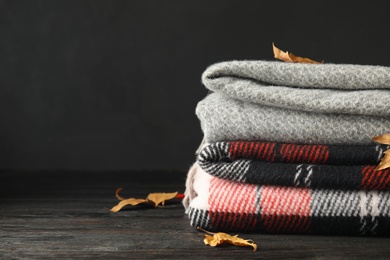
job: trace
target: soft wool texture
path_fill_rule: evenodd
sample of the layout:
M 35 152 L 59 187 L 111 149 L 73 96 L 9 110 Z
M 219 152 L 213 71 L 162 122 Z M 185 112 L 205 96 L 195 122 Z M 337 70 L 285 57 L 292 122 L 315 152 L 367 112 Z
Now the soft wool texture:
M 194 173 L 190 182 L 192 186 L 188 190 L 193 190 L 192 199 L 186 206 L 189 218 L 192 226 L 214 231 L 234 231 L 284 233 L 315 234 L 370 235 L 390 235 L 390 193 L 382 191 L 349 191 L 284 187 L 249 184 L 244 184 L 213 177 L 205 172 L 195 164 L 192 169 Z
M 345 144 L 356 145 L 372 145 L 372 137 L 390 132 L 390 117 L 383 117 L 358 115 L 315 113 L 263 106 L 249 102 L 244 102 L 216 93 L 212 93 L 199 103 L 196 109 L 196 113 L 200 121 L 206 142 L 212 143 L 213 142 L 235 140 L 258 140 L 276 142 L 318 144 L 337 144 L 341 145 Z
M 215 231 L 237 231 L 279 233 L 364 235 L 390 235 L 390 170 L 374 171 L 388 146 L 374 144 L 372 137 L 390 132 L 390 68 L 377 66 L 321 64 L 303 64 L 263 61 L 229 61 L 210 66 L 203 74 L 202 81 L 211 92 L 205 99 L 198 103 L 196 110 L 204 135 L 204 144 L 197 153 L 197 161 L 190 170 L 187 177 L 184 204 L 192 226 Z
M 224 87 L 229 88 L 229 84 L 236 79 L 247 79 L 258 82 L 261 85 L 272 85 L 289 86 L 306 88 L 353 90 L 384 89 L 390 89 L 390 68 L 381 66 L 345 64 L 317 64 L 295 63 L 289 63 L 277 61 L 246 60 L 244 61 L 230 61 L 217 63 L 210 66 L 206 69 L 202 76 L 202 80 L 207 87 L 213 90 Z
M 242 142 L 220 142 L 207 145 L 199 153 L 197 160 L 201 168 L 207 173 L 213 176 L 238 182 L 266 185 L 287 186 L 318 188 L 339 189 L 390 190 L 390 169 L 375 171 L 376 165 L 382 157 L 384 152 L 387 147 L 378 145 L 365 147 L 347 146 L 301 145 L 279 143 L 259 142 Z
M 390 67 L 373 66 L 328 64 L 311 64 L 289 63 L 273 61 L 232 61 L 215 64 L 206 69 L 202 76 L 203 84 L 212 91 L 224 94 L 239 100 L 269 106 L 309 112 L 326 113 L 358 114 L 363 115 L 390 116 L 388 101 L 390 97 Z
M 204 72 L 202 79 L 205 86 L 213 92 L 198 104 L 196 111 L 207 142 L 235 140 L 258 140 L 294 143 L 334 144 L 348 144 L 365 145 L 373 143 L 370 138 L 390 131 L 390 68 L 377 66 L 319 64 L 301 64 L 266 61 L 231 61 L 212 65 Z

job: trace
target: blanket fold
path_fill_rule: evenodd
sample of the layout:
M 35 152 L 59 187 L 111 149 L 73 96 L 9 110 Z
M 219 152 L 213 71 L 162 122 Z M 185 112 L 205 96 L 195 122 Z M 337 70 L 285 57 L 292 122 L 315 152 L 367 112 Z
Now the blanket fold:
M 372 137 L 389 132 L 390 121 L 390 117 L 346 114 L 313 113 L 288 109 L 260 105 L 253 103 L 231 98 L 225 95 L 218 93 L 212 93 L 203 100 L 199 102 L 196 109 L 196 113 L 200 121 L 206 142 L 212 143 L 213 142 L 235 140 L 256 140 L 276 142 L 310 144 L 347 145 L 373 145 Z
M 198 166 L 194 164 L 193 187 L 194 197 L 188 206 L 187 210 L 191 226 L 214 231 L 236 231 L 305 234 L 360 235 L 390 235 L 390 193 L 381 191 L 357 191 L 284 187 L 248 184 L 243 184 L 214 177 L 206 173 Z
M 390 169 L 375 171 L 376 167 L 389 146 L 375 144 L 371 138 L 390 132 L 390 67 L 342 64 L 302 64 L 271 61 L 247 61 L 223 62 L 209 66 L 202 76 L 202 82 L 211 92 L 197 105 L 196 110 L 204 136 L 205 143 L 197 153 L 196 161 L 187 175 L 184 205 L 192 226 L 214 231 L 233 231 L 306 234 L 373 235 L 390 235 Z
M 369 146 L 365 147 L 345 146 L 301 145 L 262 142 L 243 142 L 218 142 L 207 145 L 200 151 L 197 161 L 204 171 L 213 176 L 239 182 L 266 185 L 289 186 L 317 188 L 342 189 L 385 190 L 390 190 L 390 170 L 375 171 L 376 165 L 382 156 L 386 146 Z
M 317 164 L 340 165 L 375 165 L 379 163 L 384 153 L 390 147 L 386 145 L 376 144 L 368 146 L 336 145 L 299 144 L 274 142 L 256 141 L 226 141 L 224 142 L 217 142 L 204 145 L 200 150 L 202 154 L 198 159 L 206 158 L 209 162 L 228 161 L 232 161 L 240 159 L 248 159 L 279 163 L 298 163 Z
M 235 99 L 267 106 L 318 113 L 334 113 L 362 115 L 385 116 L 390 116 L 387 103 L 390 97 L 390 67 L 334 64 L 310 64 L 288 63 L 273 61 L 230 61 L 215 64 L 206 69 L 202 76 L 202 80 L 205 86 L 214 92 L 221 93 Z
M 214 93 L 199 103 L 196 110 L 207 142 L 211 142 L 231 140 L 259 140 L 294 143 L 335 144 L 347 144 L 366 145 L 371 144 L 370 138 L 376 135 L 384 134 L 390 124 L 390 111 L 389 107 L 390 93 L 390 68 L 379 66 L 320 64 L 302 64 L 265 61 L 231 61 L 215 64 L 206 69 L 202 76 L 203 84 Z

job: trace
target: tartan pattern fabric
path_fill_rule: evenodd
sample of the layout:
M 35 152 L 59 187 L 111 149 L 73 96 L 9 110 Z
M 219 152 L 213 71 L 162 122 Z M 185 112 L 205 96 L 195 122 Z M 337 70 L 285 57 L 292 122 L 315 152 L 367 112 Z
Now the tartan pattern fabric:
M 343 189 L 386 190 L 390 190 L 390 169 L 375 171 L 376 165 L 380 160 L 388 146 L 375 145 L 371 146 L 341 146 L 307 145 L 288 144 L 282 143 L 238 141 L 234 142 L 220 142 L 212 143 L 204 147 L 198 155 L 198 163 L 203 170 L 213 176 L 234 181 L 266 185 L 289 186 L 317 188 Z
M 390 132 L 390 67 L 340 64 L 303 64 L 263 61 L 228 61 L 209 66 L 202 76 L 202 84 L 211 91 L 195 108 L 207 145 L 203 146 L 187 176 L 185 196 L 183 202 L 192 226 L 214 231 L 236 231 L 277 233 L 363 235 L 390 235 L 390 170 L 374 171 L 388 146 L 374 145 L 371 138 Z
M 299 188 L 249 184 L 238 183 L 214 177 L 210 177 L 207 184 L 203 181 L 203 185 L 209 186 L 208 190 L 195 190 L 198 194 L 195 205 L 189 204 L 188 215 L 192 226 L 214 231 L 232 231 L 311 234 L 368 235 L 390 235 L 390 193 L 383 191 L 358 191 Z M 201 175 L 208 174 L 199 169 L 195 176 L 195 183 Z
M 369 146 L 334 145 L 297 144 L 259 141 L 229 141 L 229 142 L 210 143 L 209 149 L 216 150 L 220 150 L 225 144 L 227 147 L 227 155 L 233 160 L 244 158 L 268 161 L 272 162 L 293 163 L 323 164 L 340 165 L 368 165 L 377 164 L 383 156 L 383 152 L 389 148 L 387 145 L 374 144 Z

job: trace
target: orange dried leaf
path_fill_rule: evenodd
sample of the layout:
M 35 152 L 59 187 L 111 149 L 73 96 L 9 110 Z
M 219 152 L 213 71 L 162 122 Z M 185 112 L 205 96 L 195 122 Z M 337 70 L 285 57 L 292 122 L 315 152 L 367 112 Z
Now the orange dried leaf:
M 123 188 L 118 188 L 115 193 L 118 200 L 125 200 L 125 198 L 123 198 L 123 197 L 119 195 L 119 193 L 122 189 Z
M 324 62 L 319 62 L 306 58 L 300 57 L 288 52 L 285 52 L 276 47 L 273 42 L 273 48 L 274 56 L 275 58 L 286 62 L 302 63 L 306 63 L 319 64 Z
M 232 236 L 226 233 L 221 232 L 215 233 L 204 230 L 198 227 L 198 229 L 212 235 L 205 235 L 204 243 L 207 245 L 213 246 L 214 247 L 223 244 L 231 244 L 237 246 L 249 246 L 253 248 L 253 252 L 257 250 L 257 246 L 254 242 L 253 240 L 248 240 L 238 237 L 238 235 Z
M 390 145 L 390 134 L 382 134 L 384 135 L 377 136 L 371 139 L 374 141 L 378 143 L 389 145 Z
M 293 61 L 290 57 L 288 52 L 285 52 L 281 50 L 274 45 L 274 43 L 271 45 L 273 45 L 273 49 L 274 55 L 275 58 L 286 62 L 293 62 Z
M 130 199 L 126 199 L 122 200 L 115 206 L 110 210 L 113 212 L 117 212 L 123 208 L 123 207 L 127 205 L 131 205 L 134 206 L 142 203 L 146 203 L 147 201 L 148 200 L 144 199 L 128 198 Z
M 381 170 L 386 169 L 390 167 L 390 149 L 384 152 L 384 155 L 379 164 L 375 169 L 376 170 Z
M 174 199 L 178 193 L 179 192 L 176 192 L 172 193 L 151 193 L 147 196 L 147 200 L 152 203 L 156 207 L 160 205 L 160 203 L 163 207 L 165 203 L 165 201 L 172 199 Z
M 123 188 L 118 188 L 115 193 L 117 198 L 120 202 L 110 210 L 113 212 L 117 212 L 121 210 L 124 206 L 129 205 L 135 206 L 142 203 L 150 205 L 156 207 L 160 205 L 160 203 L 163 207 L 165 203 L 165 201 L 172 199 L 177 198 L 178 195 L 184 195 L 182 194 L 178 194 L 178 192 L 170 193 L 150 193 L 147 197 L 146 199 L 140 199 L 132 198 L 126 199 L 119 195 L 119 193 L 122 189 Z
M 390 167 L 390 149 L 389 149 L 384 152 L 384 155 L 379 164 L 375 169 L 376 170 L 382 170 Z M 371 139 L 374 141 L 381 144 L 390 145 L 390 134 L 382 134 L 384 135 L 377 136 Z

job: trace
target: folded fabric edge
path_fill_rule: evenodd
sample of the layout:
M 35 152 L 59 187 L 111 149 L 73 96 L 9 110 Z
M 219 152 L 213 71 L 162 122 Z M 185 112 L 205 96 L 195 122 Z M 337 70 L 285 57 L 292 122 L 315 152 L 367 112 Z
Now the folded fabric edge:
M 198 103 L 195 111 L 200 123 L 206 142 L 213 142 L 235 140 L 261 140 L 273 142 L 317 144 L 330 145 L 371 145 L 375 143 L 370 139 L 376 136 L 389 132 L 389 125 L 390 121 L 389 117 L 385 117 L 361 115 L 332 114 L 301 112 L 292 110 L 262 106 L 248 102 L 242 102 L 222 95 L 217 93 L 212 93 Z
M 375 146 L 357 149 L 346 147 L 341 150 L 331 149 L 327 146 L 314 145 L 310 146 L 298 146 L 289 144 L 285 147 L 275 143 L 263 142 L 235 142 L 218 142 L 209 144 L 202 149 L 197 158 L 197 164 L 207 173 L 215 177 L 238 182 L 265 185 L 304 187 L 316 189 L 365 190 L 390 190 L 390 170 L 375 171 L 376 165 L 382 156 L 385 147 Z M 343 158 L 347 164 L 343 165 L 333 165 L 336 159 Z M 356 164 L 361 162 L 372 164 Z
M 208 88 L 213 90 L 212 81 L 217 78 L 235 76 L 241 78 L 252 78 L 257 81 L 272 85 L 279 84 L 289 86 L 302 87 L 329 88 L 350 90 L 359 89 L 363 90 L 370 89 L 390 89 L 390 76 L 389 78 L 390 67 L 376 65 L 342 64 L 327 63 L 321 64 L 289 63 L 273 60 L 232 60 L 218 62 L 207 67 L 203 73 L 201 78 L 203 83 Z M 311 80 L 307 80 L 301 76 L 306 75 Z
M 243 184 L 218 179 L 209 175 L 195 164 L 189 174 L 191 186 L 187 187 L 193 192 L 193 197 L 189 198 L 186 210 L 192 226 L 221 231 L 237 231 L 283 233 L 330 234 L 379 235 L 388 235 L 390 231 L 390 210 L 387 205 L 390 200 L 390 192 L 380 192 L 376 191 L 370 192 L 356 192 L 352 191 L 342 192 L 335 190 L 315 190 L 295 188 L 285 188 L 274 186 L 262 186 Z
M 190 168 L 187 175 L 185 186 L 184 199 L 183 197 L 182 203 L 185 209 L 185 213 L 188 214 L 188 210 L 190 202 L 196 197 L 196 193 L 195 193 L 193 185 L 194 179 L 194 175 L 195 175 L 197 171 L 197 167 L 199 167 L 200 166 L 196 163 L 194 163 Z

